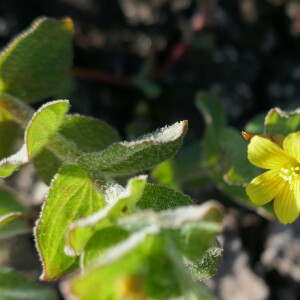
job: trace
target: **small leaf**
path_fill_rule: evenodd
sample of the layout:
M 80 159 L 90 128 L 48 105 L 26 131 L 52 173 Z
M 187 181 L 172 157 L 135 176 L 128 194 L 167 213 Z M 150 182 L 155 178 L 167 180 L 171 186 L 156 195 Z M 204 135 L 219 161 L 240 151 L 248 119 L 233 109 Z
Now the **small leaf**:
M 27 148 L 28 154 L 28 158 L 34 157 L 47 143 L 52 135 L 57 132 L 62 123 L 65 116 L 69 109 L 69 101 L 65 100 L 58 100 L 56 101 L 49 102 L 41 107 L 34 115 L 29 123 L 25 132 L 25 141 Z
M 177 181 L 176 171 L 174 162 L 172 160 L 168 160 L 163 162 L 156 166 L 154 170 L 152 170 L 151 175 L 151 176 L 157 183 L 175 190 L 179 190 L 179 185 Z
M 222 260 L 223 249 L 217 239 L 214 239 L 211 245 L 206 251 L 203 256 L 197 260 L 187 262 L 186 265 L 195 280 L 201 280 L 206 279 L 211 277 L 217 272 L 218 268 L 219 267 Z
M 83 264 L 84 268 L 92 265 L 96 259 L 100 257 L 104 253 L 111 247 L 129 237 L 129 233 L 125 230 L 115 226 L 111 226 L 113 227 L 108 227 L 96 232 L 88 242 L 86 246 L 82 255 Z
M 65 100 L 56 100 L 48 103 L 44 105 L 34 114 L 25 131 L 24 144 L 22 148 L 15 154 L 11 156 L 0 161 L 0 177 L 8 177 L 22 165 L 28 162 L 30 158 L 34 157 L 47 143 L 52 135 L 56 133 L 62 122 L 65 115 L 69 108 L 69 102 Z
M 34 22 L 28 30 L 21 34 L 12 41 L 0 55 L 0 90 L 17 97 L 27 102 L 33 102 L 53 95 L 63 80 L 68 76 L 72 61 L 72 45 L 71 41 L 73 33 L 73 24 L 71 19 L 56 20 L 47 18 L 40 18 Z
M 6 188 L 0 186 L 0 217 L 6 214 L 10 213 L 14 213 L 16 212 L 21 213 L 26 211 L 26 209 L 20 202 L 15 195 Z
M 209 93 L 205 92 L 201 92 L 197 94 L 196 101 L 196 106 L 200 111 L 203 115 L 205 122 L 207 126 L 213 126 L 213 131 L 217 134 L 219 133 L 221 129 L 225 127 L 227 122 L 226 117 L 225 108 L 223 102 L 217 97 Z
M 7 177 L 14 173 L 15 171 L 19 169 L 19 167 L 28 162 L 28 157 L 27 150 L 25 145 L 23 145 L 23 147 L 16 153 L 12 155 L 7 158 L 2 159 L 0 162 L 0 177 Z
M 30 232 L 31 228 L 28 223 L 26 219 L 27 219 L 27 209 L 23 206 L 15 195 L 7 189 L 0 186 L 0 239 L 8 238 L 13 236 Z
M 0 268 L 0 294 L 2 300 L 24 300 L 28 299 L 33 300 L 58 300 L 59 298 L 54 289 L 51 289 L 42 285 L 37 284 L 29 281 L 26 277 L 10 269 L 6 268 Z
M 197 95 L 196 104 L 197 107 L 203 115 L 206 127 L 203 139 L 202 154 L 204 164 L 211 167 L 215 166 L 219 162 L 221 151 L 219 143 L 221 130 L 226 126 L 226 122 L 225 109 L 223 103 L 216 97 L 208 93 L 202 92 Z
M 79 163 L 87 169 L 99 170 L 107 175 L 114 176 L 132 175 L 152 168 L 159 163 L 175 155 L 182 143 L 182 141 L 187 129 L 187 121 L 182 121 L 168 127 L 165 127 L 151 134 L 145 136 L 135 141 L 129 142 L 124 142 L 116 143 L 101 152 L 90 153 L 82 155 L 79 159 Z
M 265 131 L 266 135 L 271 136 L 278 134 L 281 134 L 285 136 L 289 134 L 290 133 L 300 130 L 300 110 L 298 109 L 294 111 L 289 112 L 283 111 L 282 110 L 278 108 L 274 108 L 269 111 L 265 119 Z
M 227 161 L 226 172 L 224 175 L 224 179 L 228 184 L 244 185 L 248 183 L 255 177 L 260 173 L 259 169 L 252 165 L 249 161 L 247 157 L 247 147 L 248 143 L 242 136 L 238 131 L 232 128 L 226 128 L 222 130 L 222 139 L 220 142 L 226 154 Z
M 13 147 L 16 140 L 19 134 L 19 129 L 20 131 L 19 125 L 13 121 L 12 117 L 3 110 L 0 107 L 0 142 L 1 140 L 0 147 L 0 159 L 9 156 L 12 152 Z
M 264 131 L 264 125 L 266 113 L 262 113 L 257 115 L 247 123 L 244 129 L 245 132 L 248 132 L 252 134 L 262 134 Z
M 40 279 L 47 280 L 52 280 L 64 275 L 75 267 L 76 259 L 65 255 L 64 250 L 66 244 L 65 239 L 65 233 L 68 226 L 71 222 L 89 215 L 103 208 L 106 204 L 104 197 L 97 189 L 94 185 L 87 172 L 79 167 L 74 165 L 67 165 L 62 167 L 60 171 L 52 182 L 40 216 L 35 228 L 35 236 L 36 242 L 43 264 L 43 273 Z
M 118 192 L 116 196 L 111 199 L 109 204 L 103 209 L 85 218 L 77 220 L 69 225 L 67 233 L 67 246 L 65 250 L 66 253 L 73 256 L 81 253 L 88 241 L 94 233 L 106 227 L 114 225 L 116 219 L 135 210 L 136 203 L 138 202 L 143 193 L 146 183 L 146 175 L 130 179 L 125 190 Z M 116 193 L 117 192 L 111 190 L 110 192 Z
M 185 206 L 193 204 L 192 199 L 185 195 L 181 193 L 175 191 L 166 187 L 161 186 L 152 184 L 147 184 L 147 185 L 141 198 L 137 204 L 139 208 L 144 210 L 149 209 L 153 209 L 154 211 L 158 211 L 165 210 L 182 206 Z

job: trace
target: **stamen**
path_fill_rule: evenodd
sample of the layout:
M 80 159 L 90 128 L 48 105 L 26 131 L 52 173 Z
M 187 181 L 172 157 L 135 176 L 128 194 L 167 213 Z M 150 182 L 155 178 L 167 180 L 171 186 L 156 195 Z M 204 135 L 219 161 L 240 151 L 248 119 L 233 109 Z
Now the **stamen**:
M 298 166 L 291 166 L 293 167 L 285 168 L 281 168 L 279 175 L 282 178 L 290 183 L 299 176 L 300 172 L 300 167 Z

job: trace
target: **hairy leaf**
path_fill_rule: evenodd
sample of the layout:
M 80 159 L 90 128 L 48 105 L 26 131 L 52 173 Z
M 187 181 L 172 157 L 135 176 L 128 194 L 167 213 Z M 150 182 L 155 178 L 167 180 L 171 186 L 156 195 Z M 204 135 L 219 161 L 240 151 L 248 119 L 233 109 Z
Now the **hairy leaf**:
M 110 227 L 107 227 L 95 233 L 89 241 L 85 247 L 84 251 L 81 255 L 82 263 L 84 268 L 91 266 L 97 258 L 98 258 L 104 253 L 111 247 L 129 237 L 129 232 L 121 228 L 114 226 Z
M 289 112 L 283 111 L 278 108 L 272 108 L 268 113 L 265 119 L 265 131 L 266 135 L 271 136 L 278 134 L 281 134 L 285 136 L 292 132 L 294 132 L 300 130 L 300 110 L 298 109 L 294 111 Z
M 201 280 L 212 277 L 217 271 L 220 264 L 222 260 L 222 256 L 223 250 L 219 243 L 217 239 L 215 239 L 210 246 L 206 251 L 203 256 L 197 260 L 193 261 L 190 261 L 186 262 L 186 265 L 195 280 Z
M 106 204 L 104 197 L 97 189 L 86 171 L 75 165 L 67 165 L 62 167 L 60 171 L 52 182 L 40 216 L 35 228 L 35 236 L 36 242 L 43 264 L 43 273 L 40 279 L 47 280 L 51 280 L 62 276 L 75 267 L 76 258 L 65 256 L 64 249 L 66 245 L 65 238 L 65 233 L 67 228 L 70 223 L 80 218 L 90 215 L 104 207 Z
M 33 102 L 53 95 L 61 83 L 68 75 L 72 62 L 72 46 L 71 42 L 73 33 L 73 24 L 71 19 L 56 20 L 47 18 L 40 18 L 34 22 L 28 30 L 21 34 L 12 41 L 0 55 L 0 90 L 17 97 L 27 102 Z
M 215 202 L 211 201 L 199 206 L 186 206 L 163 211 L 157 213 L 148 210 L 119 219 L 116 223 L 121 227 L 130 231 L 135 231 L 150 227 L 160 227 L 161 231 L 165 231 L 165 235 L 172 239 L 174 244 L 180 253 L 188 260 L 194 260 L 200 258 L 208 248 L 212 240 L 221 229 L 220 225 L 222 216 L 220 206 Z
M 119 192 L 112 187 L 110 193 L 117 194 L 108 202 L 110 202 L 104 209 L 99 211 L 94 214 L 82 219 L 80 219 L 70 224 L 67 233 L 67 240 L 68 246 L 65 251 L 70 255 L 79 255 L 83 250 L 85 245 L 94 233 L 106 227 L 114 225 L 116 219 L 134 211 L 136 205 L 143 193 L 146 183 L 146 176 L 138 176 L 140 177 L 132 178 L 128 183 L 126 189 L 122 190 Z
M 177 253 L 170 248 L 167 241 L 162 237 L 156 235 L 160 232 L 154 227 L 151 227 L 134 234 L 125 240 L 101 255 L 97 261 L 80 276 L 76 276 L 63 283 L 62 290 L 67 299 L 71 299 L 74 296 L 85 300 L 96 299 L 121 299 L 125 298 L 144 299 L 212 299 L 211 295 L 199 285 L 192 281 L 184 269 L 183 265 L 178 257 Z M 92 289 L 93 294 L 89 293 Z
M 87 152 L 100 151 L 111 145 L 111 144 L 120 140 L 118 133 L 111 126 L 100 120 L 89 117 L 78 115 L 68 115 L 63 121 L 60 127 L 59 132 L 65 139 L 69 143 L 78 151 Z M 44 180 L 45 182 L 49 184 L 54 175 L 58 172 L 59 167 L 62 165 L 63 161 L 48 149 L 44 148 L 34 159 L 34 163 L 38 173 Z
M 147 184 L 147 185 L 141 198 L 137 204 L 138 207 L 143 210 L 148 209 L 152 209 L 155 211 L 160 211 L 193 204 L 193 202 L 191 198 L 181 193 L 175 191 L 166 187 L 161 186 L 152 184 Z
M 22 165 L 28 162 L 30 158 L 36 156 L 39 152 L 48 142 L 51 137 L 56 133 L 62 122 L 64 117 L 67 112 L 69 108 L 69 102 L 65 100 L 56 100 L 48 103 L 44 105 L 34 114 L 25 131 L 24 144 L 20 150 L 15 154 L 11 156 L 0 161 L 0 177 L 8 177 Z
M 113 176 L 131 175 L 151 168 L 163 161 L 173 156 L 178 150 L 182 143 L 182 141 L 187 129 L 187 121 L 182 121 L 171 126 L 162 128 L 151 134 L 144 136 L 137 140 L 130 142 L 124 142 L 116 143 L 101 152 L 85 154 L 80 157 L 79 162 L 81 165 L 88 169 L 99 170 L 108 175 Z

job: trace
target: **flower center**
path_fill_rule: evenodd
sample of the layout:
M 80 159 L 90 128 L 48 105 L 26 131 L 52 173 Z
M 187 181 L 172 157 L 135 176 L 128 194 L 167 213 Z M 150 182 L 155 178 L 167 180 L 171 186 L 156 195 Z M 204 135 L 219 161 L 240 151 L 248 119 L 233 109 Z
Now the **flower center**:
M 288 168 L 281 168 L 280 171 L 279 176 L 290 183 L 291 183 L 291 181 L 297 178 L 300 174 L 300 168 L 298 164 L 297 166 L 293 166 Z

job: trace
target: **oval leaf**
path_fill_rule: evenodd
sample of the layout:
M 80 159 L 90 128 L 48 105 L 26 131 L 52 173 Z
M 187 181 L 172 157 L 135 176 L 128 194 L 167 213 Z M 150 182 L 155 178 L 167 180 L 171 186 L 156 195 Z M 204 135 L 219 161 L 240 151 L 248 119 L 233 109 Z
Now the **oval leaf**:
M 34 157 L 46 145 L 50 138 L 52 136 L 56 133 L 62 123 L 63 119 L 69 108 L 69 102 L 66 100 L 56 100 L 48 103 L 44 105 L 34 114 L 25 131 L 24 144 L 22 148 L 15 154 L 11 156 L 0 161 L 0 177 L 8 177 L 22 165 L 28 162 L 30 158 Z
M 27 102 L 32 102 L 52 96 L 69 73 L 71 67 L 73 54 L 72 46 L 73 24 L 71 19 L 56 20 L 47 18 L 40 18 L 34 22 L 29 29 L 14 39 L 0 55 L 0 90 L 17 97 Z
M 158 211 L 170 209 L 182 206 L 190 205 L 194 204 L 191 198 L 181 193 L 175 191 L 166 187 L 152 184 L 147 184 L 143 194 L 137 205 L 141 209 L 153 209 L 154 211 Z
M 104 197 L 97 189 L 94 185 L 87 172 L 79 167 L 74 165 L 65 165 L 60 171 L 53 181 L 49 189 L 49 193 L 44 203 L 42 211 L 35 228 L 35 236 L 36 242 L 43 264 L 43 273 L 40 279 L 47 280 L 52 280 L 62 276 L 74 268 L 76 259 L 65 255 L 64 250 L 66 245 L 65 238 L 65 233 L 68 226 L 71 222 L 89 215 L 103 208 L 106 204 Z
M 188 126 L 187 121 L 182 121 L 171 126 L 162 128 L 135 141 L 129 142 L 124 142 L 116 143 L 101 152 L 85 154 L 80 157 L 79 162 L 81 165 L 88 169 L 99 170 L 108 175 L 113 176 L 119 176 L 136 174 L 138 172 L 144 171 L 153 167 L 159 163 L 173 156 L 177 152 L 181 145 Z

